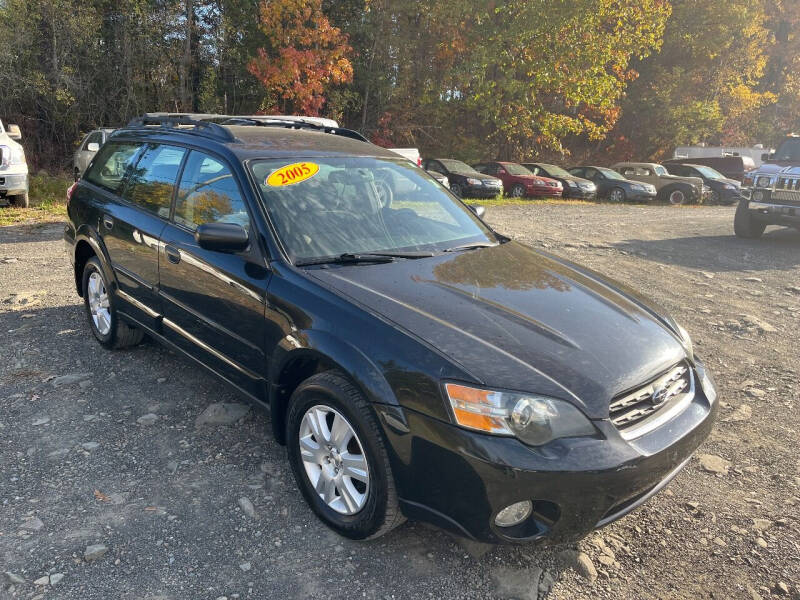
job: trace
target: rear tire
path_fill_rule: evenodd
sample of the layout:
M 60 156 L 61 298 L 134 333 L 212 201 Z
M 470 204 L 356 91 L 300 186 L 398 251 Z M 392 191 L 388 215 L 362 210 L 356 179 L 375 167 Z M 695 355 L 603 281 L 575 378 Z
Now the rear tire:
M 749 210 L 747 201 L 741 201 L 737 208 L 734 221 L 734 231 L 736 236 L 749 239 L 755 239 L 761 237 L 765 230 L 767 224 L 756 221 L 752 216 Z
M 133 346 L 141 342 L 144 336 L 144 332 L 127 324 L 120 319 L 115 308 L 115 300 L 98 258 L 94 256 L 86 262 L 82 275 L 82 288 L 85 307 L 89 324 L 93 334 L 100 344 L 108 349 L 116 349 Z M 97 318 L 98 306 L 104 310 L 102 318 Z
M 329 527 L 344 537 L 356 540 L 365 540 L 382 536 L 405 521 L 400 509 L 390 464 L 381 431 L 373 410 L 360 391 L 339 371 L 326 371 L 312 376 L 301 383 L 291 396 L 286 428 L 288 458 L 298 487 L 315 514 Z M 345 493 L 340 493 L 341 479 L 332 492 L 336 498 L 327 502 L 318 490 L 321 486 L 326 487 L 320 471 L 316 489 L 306 468 L 314 469 L 315 456 L 308 443 L 318 446 L 321 453 L 327 455 L 329 446 L 336 446 L 335 437 L 330 430 L 334 426 L 328 421 L 322 434 L 309 433 L 304 424 L 306 416 L 320 409 L 335 422 L 338 414 L 350 428 L 353 435 L 347 450 L 351 459 L 356 456 L 366 460 L 368 480 L 358 492 L 364 496 L 348 513 L 336 509 L 344 506 Z M 325 469 L 334 463 L 327 461 Z M 301 450 L 301 435 L 304 443 Z M 335 456 L 343 456 L 343 451 Z

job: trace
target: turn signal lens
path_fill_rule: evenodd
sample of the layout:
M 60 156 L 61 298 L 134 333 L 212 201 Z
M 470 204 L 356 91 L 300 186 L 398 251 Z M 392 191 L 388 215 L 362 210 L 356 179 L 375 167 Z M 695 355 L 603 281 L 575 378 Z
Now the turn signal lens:
M 530 445 L 543 445 L 557 438 L 594 435 L 597 431 L 590 421 L 575 407 L 569 403 L 547 397 L 509 392 L 486 390 L 457 384 L 447 383 L 445 388 L 457 424 L 463 427 L 496 435 L 514 436 Z

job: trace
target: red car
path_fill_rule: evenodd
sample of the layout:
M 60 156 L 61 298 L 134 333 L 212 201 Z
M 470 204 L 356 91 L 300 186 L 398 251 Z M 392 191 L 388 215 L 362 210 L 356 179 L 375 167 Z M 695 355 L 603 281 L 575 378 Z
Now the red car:
M 502 180 L 505 195 L 513 197 L 562 197 L 563 189 L 561 182 L 550 178 L 534 175 L 530 170 L 517 163 L 496 161 L 498 162 L 485 162 L 474 165 L 475 169 L 482 173 L 496 177 Z

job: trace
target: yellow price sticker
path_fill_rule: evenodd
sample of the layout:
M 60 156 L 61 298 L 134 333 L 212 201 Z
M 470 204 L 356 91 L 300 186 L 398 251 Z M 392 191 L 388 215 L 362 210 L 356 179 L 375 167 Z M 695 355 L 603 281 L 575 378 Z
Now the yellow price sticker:
M 317 174 L 319 170 L 319 164 L 308 162 L 300 162 L 285 166 L 275 171 L 267 177 L 266 184 L 273 187 L 277 187 L 291 185 L 307 180 Z

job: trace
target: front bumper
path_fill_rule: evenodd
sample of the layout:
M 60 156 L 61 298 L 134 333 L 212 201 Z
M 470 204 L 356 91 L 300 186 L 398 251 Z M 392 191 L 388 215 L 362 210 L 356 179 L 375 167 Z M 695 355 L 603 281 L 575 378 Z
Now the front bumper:
M 6 174 L 0 173 L 0 198 L 23 194 L 28 192 L 29 187 L 28 174 Z
M 657 192 L 641 191 L 634 190 L 629 194 L 628 199 L 635 202 L 650 202 L 656 200 L 658 194 Z
M 464 197 L 479 198 L 494 198 L 500 195 L 502 191 L 502 187 L 498 186 L 487 186 L 479 185 L 481 186 L 470 185 L 468 186 L 462 187 L 462 194 Z
M 742 189 L 719 189 L 717 191 L 719 195 L 719 201 L 720 203 L 728 205 L 737 203 L 744 198 Z
M 699 385 L 687 408 L 660 427 L 634 440 L 625 441 L 609 420 L 595 421 L 601 433 L 595 438 L 574 438 L 557 440 L 541 448 L 528 447 L 514 438 L 491 436 L 469 431 L 410 411 L 404 411 L 410 433 L 401 436 L 390 428 L 386 429 L 392 451 L 399 453 L 392 460 L 403 512 L 411 518 L 427 521 L 461 535 L 487 543 L 548 541 L 558 543 L 574 541 L 632 511 L 667 484 L 677 473 L 710 433 L 718 405 L 718 401 L 709 401 Z M 497 527 L 493 521 L 497 513 L 511 503 L 533 500 L 534 514 L 520 525 L 509 528 Z
M 544 186 L 527 186 L 525 195 L 529 197 L 561 197 L 563 194 L 563 189 L 551 186 L 544 185 Z
M 565 187 L 563 190 L 563 197 L 582 199 L 595 199 L 597 195 L 596 190 L 597 189 L 589 190 L 578 187 L 580 188 Z
M 792 197 L 790 192 L 782 192 L 786 196 L 780 196 L 769 190 L 754 189 L 748 203 L 748 208 L 753 218 L 760 222 L 768 224 L 782 225 L 800 228 L 800 192 L 796 199 Z

